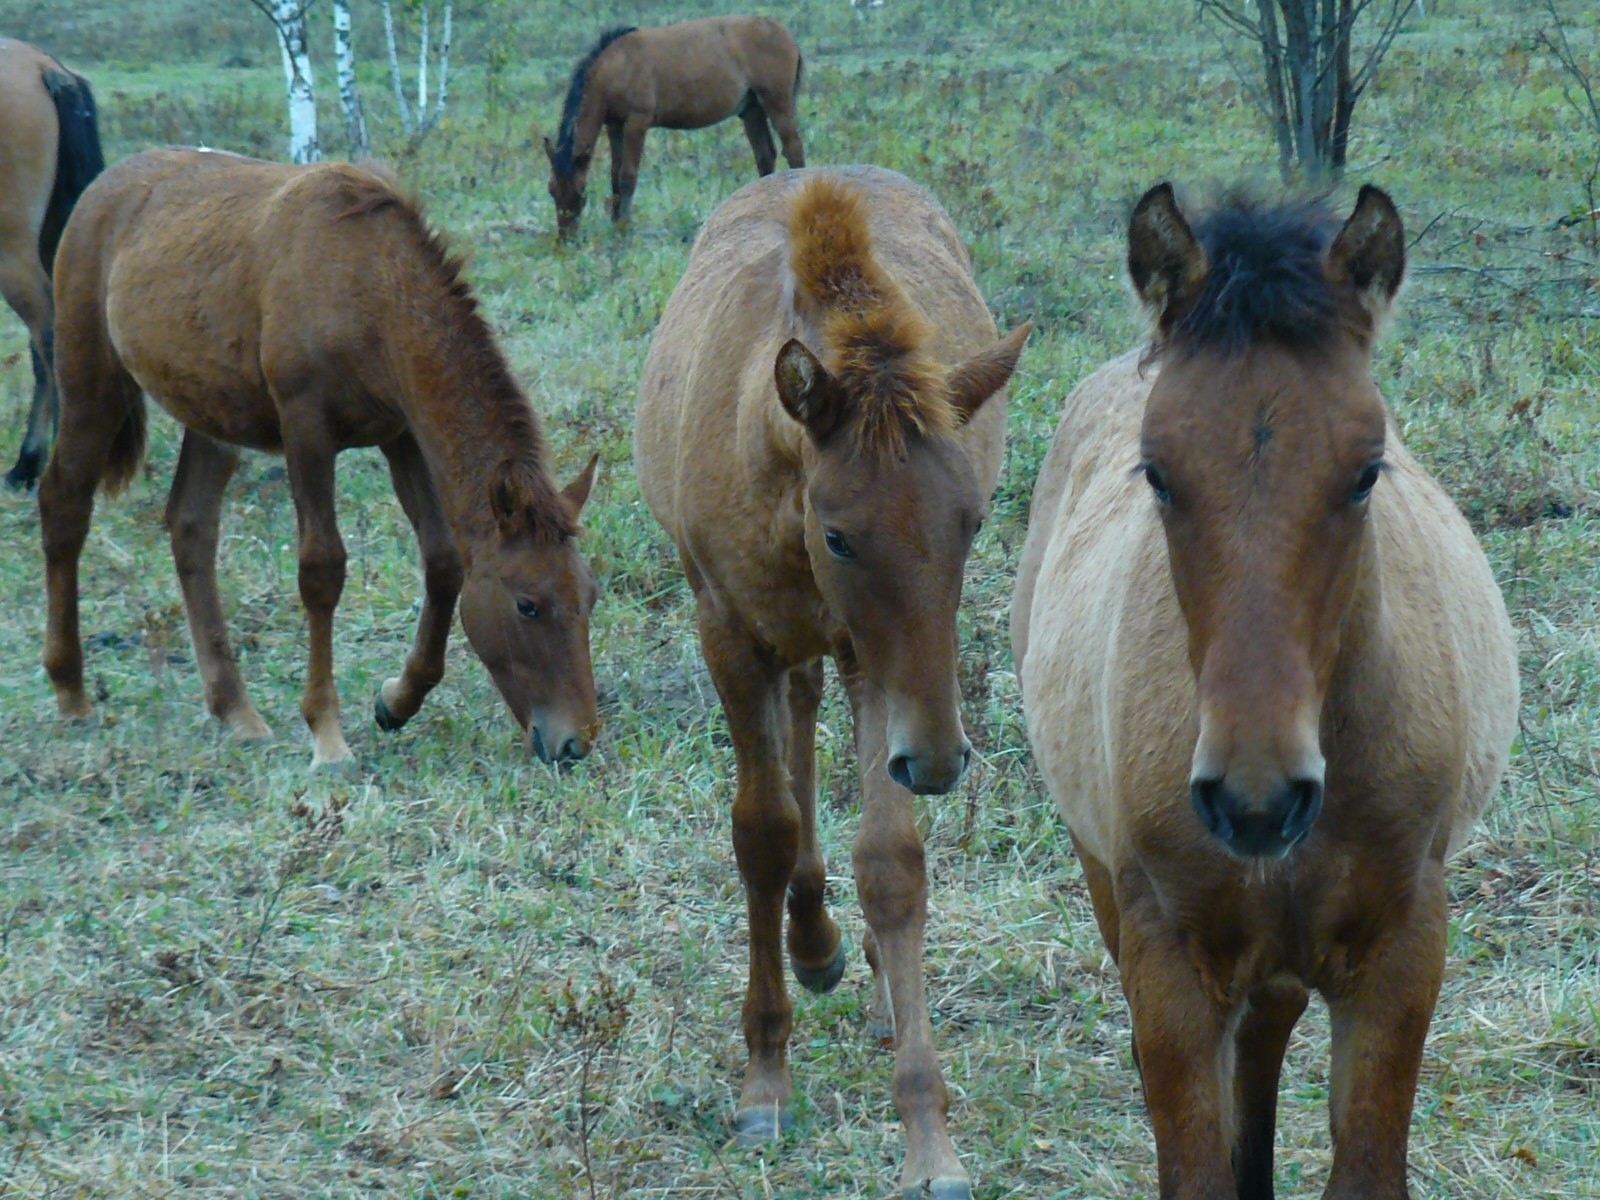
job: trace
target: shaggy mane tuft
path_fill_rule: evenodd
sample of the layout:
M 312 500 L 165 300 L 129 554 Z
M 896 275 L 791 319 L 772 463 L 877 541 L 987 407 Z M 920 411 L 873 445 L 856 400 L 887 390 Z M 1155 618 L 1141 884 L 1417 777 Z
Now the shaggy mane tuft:
M 823 360 L 860 412 L 855 429 L 861 448 L 878 455 L 902 455 L 907 431 L 926 437 L 949 435 L 959 424 L 959 416 L 948 396 L 944 369 L 925 349 L 932 333 L 928 322 L 874 261 L 865 200 L 859 189 L 821 173 L 808 180 L 794 200 L 789 219 L 791 266 L 797 287 L 823 309 Z

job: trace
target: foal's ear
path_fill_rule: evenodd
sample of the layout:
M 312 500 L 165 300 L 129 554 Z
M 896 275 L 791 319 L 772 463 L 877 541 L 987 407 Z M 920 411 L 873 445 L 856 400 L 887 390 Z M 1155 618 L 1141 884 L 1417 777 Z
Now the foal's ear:
M 1326 271 L 1333 284 L 1351 286 L 1375 322 L 1383 317 L 1399 287 L 1405 270 L 1405 241 L 1402 221 L 1390 197 L 1383 191 L 1370 185 L 1363 185 L 1355 209 L 1326 252 Z
M 1204 280 L 1208 265 L 1206 253 L 1197 241 L 1177 204 L 1171 183 L 1162 182 L 1146 192 L 1134 209 L 1129 224 L 1128 270 L 1136 295 L 1158 322 L 1163 322 L 1174 306 L 1193 297 Z
M 1032 322 L 1025 322 L 992 347 L 975 355 L 951 369 L 946 380 L 950 401 L 960 415 L 959 424 L 969 422 L 984 402 L 1006 385 L 1014 371 L 1025 343 L 1033 327 Z
M 518 469 L 511 461 L 503 461 L 495 471 L 489 484 L 489 502 L 492 515 L 502 532 L 513 533 L 522 521 L 526 505 L 526 499 Z
M 555 146 L 546 134 L 542 139 L 543 147 L 548 159 L 553 165 L 555 160 L 556 154 Z
M 789 415 L 805 426 L 814 439 L 822 440 L 837 426 L 844 415 L 845 401 L 842 389 L 812 352 L 797 339 L 791 339 L 780 349 L 775 362 L 775 378 L 779 397 Z
M 573 520 L 577 519 L 589 497 L 596 476 L 599 454 L 592 455 L 585 469 L 562 489 L 562 495 L 571 509 Z

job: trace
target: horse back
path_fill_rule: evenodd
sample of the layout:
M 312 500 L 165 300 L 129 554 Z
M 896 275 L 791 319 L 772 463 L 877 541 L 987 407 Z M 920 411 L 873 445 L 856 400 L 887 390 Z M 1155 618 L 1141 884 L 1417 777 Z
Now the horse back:
M 63 316 L 58 338 L 101 340 L 120 366 L 179 420 L 222 442 L 278 450 L 282 437 L 272 392 L 336 352 L 353 359 L 360 347 L 375 345 L 370 275 L 384 269 L 387 256 L 370 223 L 339 220 L 367 197 L 386 194 L 386 181 L 346 164 L 289 166 L 204 150 L 166 147 L 131 157 L 102 174 L 82 195 L 58 251 L 56 293 Z
M 652 123 L 665 128 L 693 129 L 719 122 L 737 113 L 752 93 L 792 97 L 800 67 L 800 53 L 791 33 L 775 19 L 758 16 L 705 17 L 670 25 L 636 30 L 616 42 L 595 67 L 608 94 L 607 111 L 621 120 L 633 112 L 649 114 Z

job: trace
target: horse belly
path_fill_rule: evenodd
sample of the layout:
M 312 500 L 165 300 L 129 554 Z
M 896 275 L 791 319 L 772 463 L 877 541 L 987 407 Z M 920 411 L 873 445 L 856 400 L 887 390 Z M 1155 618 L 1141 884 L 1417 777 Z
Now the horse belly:
M 124 366 L 147 395 L 183 425 L 214 440 L 236 446 L 274 452 L 282 449 L 282 433 L 276 409 L 263 383 L 252 345 L 191 339 L 185 349 L 177 351 L 139 322 L 125 325 L 113 320 L 110 337 Z

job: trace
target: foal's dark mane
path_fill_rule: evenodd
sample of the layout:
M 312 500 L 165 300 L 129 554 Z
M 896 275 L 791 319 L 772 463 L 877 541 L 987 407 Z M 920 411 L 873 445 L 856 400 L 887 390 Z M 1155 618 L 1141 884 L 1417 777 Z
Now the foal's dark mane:
M 589 70 L 599 55 L 615 41 L 627 34 L 635 31 L 635 27 L 615 27 L 602 33 L 599 39 L 579 62 L 573 72 L 563 106 L 556 146 L 553 168 L 558 175 L 569 178 L 574 172 L 574 142 L 577 119 Z
M 1344 330 L 1367 319 L 1353 295 L 1329 282 L 1323 258 L 1340 225 L 1319 200 L 1266 205 L 1236 194 L 1194 222 L 1192 232 L 1206 253 L 1207 271 L 1198 293 L 1165 323 L 1157 336 L 1154 353 L 1211 351 L 1225 355 L 1239 354 L 1254 342 L 1269 341 L 1293 350 L 1312 351 L 1331 345 Z
M 464 263 L 440 233 L 429 225 L 419 200 L 395 190 L 386 179 L 370 175 L 349 177 L 344 197 L 351 203 L 337 214 L 340 220 L 362 217 L 382 211 L 392 211 L 410 235 L 426 271 L 437 283 L 444 299 L 438 310 L 447 315 L 452 327 L 448 341 L 450 360 L 470 384 L 469 395 L 438 397 L 439 402 L 454 405 L 474 401 L 487 410 L 503 460 L 512 467 L 528 526 L 538 542 L 554 543 L 577 534 L 577 526 L 546 470 L 544 438 L 537 414 L 511 374 L 493 331 L 482 315 L 475 295 L 463 274 Z M 488 489 L 484 487 L 481 499 L 487 508 Z

